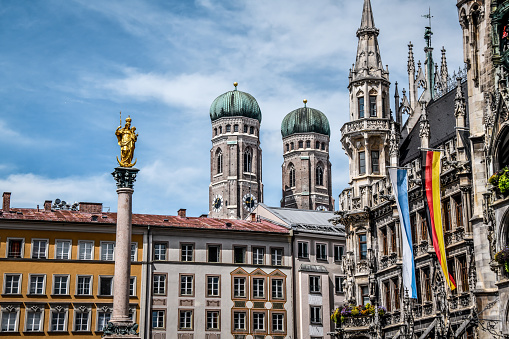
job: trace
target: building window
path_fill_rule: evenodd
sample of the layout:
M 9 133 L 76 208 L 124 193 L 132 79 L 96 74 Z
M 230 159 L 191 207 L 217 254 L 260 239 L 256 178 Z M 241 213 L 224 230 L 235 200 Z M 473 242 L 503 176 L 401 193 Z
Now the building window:
M 289 173 L 289 186 L 291 187 L 295 187 L 296 178 L 295 177 L 295 168 L 293 164 L 290 164 Z
M 113 287 L 113 279 L 112 277 L 108 277 L 100 276 L 99 279 L 99 295 L 104 296 L 108 296 L 112 295 Z
M 358 115 L 359 119 L 364 118 L 364 97 L 359 97 L 357 98 L 358 102 Z
M 111 313 L 109 312 L 100 311 L 98 312 L 97 331 L 103 332 L 111 318 Z
M 136 296 L 136 277 L 130 277 L 129 292 L 129 296 L 133 297 Z
M 222 130 L 222 126 L 219 126 L 219 133 L 222 134 L 223 133 Z
M 79 260 L 93 260 L 94 250 L 94 242 L 92 241 L 79 241 Z
M 394 291 L 394 298 L 395 306 L 395 310 L 398 310 L 400 307 L 400 291 L 399 286 L 398 279 L 393 279 L 392 282 L 393 287 Z
M 243 131 L 244 133 L 248 133 L 248 126 L 247 125 L 243 125 Z
M 303 147 L 303 141 L 302 140 L 298 141 L 299 150 L 300 149 L 304 148 Z
M 180 278 L 180 295 L 183 296 L 190 296 L 194 295 L 194 288 L 193 284 L 194 280 L 194 276 L 192 275 L 181 275 Z
M 234 126 L 234 132 L 238 132 L 239 131 L 239 127 L 236 123 Z
M 344 247 L 339 245 L 334 245 L 334 260 L 337 261 L 341 261 L 343 256 L 344 251 Z
M 309 292 L 312 293 L 321 293 L 321 277 L 319 276 L 309 276 Z
M 264 265 L 265 249 L 266 248 L 258 247 L 254 247 L 253 250 L 253 264 L 256 265 Z
M 417 239 L 416 235 L 417 229 L 417 216 L 416 214 L 412 214 L 411 216 L 410 214 L 410 225 L 411 229 L 412 243 L 415 244 L 417 243 Z
M 283 249 L 281 248 L 272 248 L 271 251 L 271 262 L 273 266 L 281 266 L 283 263 Z
M 369 294 L 369 290 L 368 286 L 361 286 L 360 289 L 361 294 L 361 298 L 363 305 L 370 303 Z
M 231 125 L 226 125 L 226 131 L 227 133 L 231 132 Z
M 66 330 L 66 326 L 67 312 L 61 307 L 58 308 L 51 311 L 51 328 L 50 326 L 51 331 L 64 331 Z
M 218 174 L 223 172 L 223 157 L 221 149 L 218 149 L 217 154 L 216 152 L 217 164 L 217 172 Z
M 253 315 L 253 330 L 256 331 L 264 331 L 265 329 L 265 313 L 263 312 L 254 312 Z
M 217 128 L 214 128 L 214 136 L 217 136 L 218 130 L 217 132 Z
M 291 149 L 292 150 L 294 150 L 294 143 L 292 142 L 290 143 Z
M 254 132 L 254 128 L 255 127 L 251 126 L 250 125 L 249 134 L 253 134 Z
M 71 258 L 71 241 L 69 240 L 56 240 L 55 249 L 55 259 L 62 259 L 66 260 Z
M 444 229 L 445 231 L 449 231 L 452 229 L 451 222 L 451 211 L 450 200 L 448 199 L 444 201 L 442 205 L 443 211 L 443 217 Z
M 244 167 L 243 168 L 244 172 L 248 172 L 251 173 L 252 171 L 252 154 L 250 149 L 249 148 L 245 150 L 244 155 L 243 163 Z
M 246 283 L 246 278 L 244 277 L 234 277 L 234 297 L 237 298 L 245 298 L 246 296 L 246 291 L 245 287 Z
M 386 118 L 386 98 L 384 95 L 382 98 L 382 118 Z
M 361 175 L 366 173 L 365 160 L 365 152 L 361 151 L 363 152 L 359 152 L 359 174 L 361 174 Z
M 426 218 L 423 214 L 420 214 L 421 224 L 421 238 L 424 242 L 425 239 L 427 242 L 428 238 L 428 230 Z
M 392 311 L 392 307 L 391 296 L 390 286 L 388 282 L 384 283 L 383 282 L 384 289 L 383 294 L 384 292 L 385 298 L 385 306 L 387 311 L 390 312 Z
M 313 324 L 320 324 L 322 323 L 321 318 L 321 306 L 310 306 L 310 322 Z
M 283 283 L 284 285 L 284 280 L 282 279 L 272 279 L 271 282 L 271 295 L 272 299 L 284 299 L 284 288 Z
M 233 329 L 236 331 L 246 330 L 246 312 L 233 312 L 233 318 L 234 324 Z
M 425 301 L 431 301 L 432 299 L 432 295 L 430 278 L 430 274 L 429 269 L 424 269 L 422 270 L 423 274 L 424 285 L 425 297 Z
M 234 246 L 234 263 L 246 263 L 246 247 L 244 246 Z
M 91 295 L 92 291 L 92 277 L 90 276 L 78 276 L 77 279 L 77 285 L 76 294 L 79 295 Z
M 318 149 L 316 150 L 320 149 L 320 142 L 318 141 L 316 141 L 315 145 L 315 149 Z
M 448 268 L 448 272 L 454 281 L 457 282 L 456 272 L 455 261 L 453 257 L 452 259 L 448 260 L 447 263 Z M 457 294 L 458 290 L 456 287 L 455 289 L 450 292 L 454 295 Z
M 88 310 L 82 311 L 75 309 L 74 314 L 75 312 L 75 331 L 89 331 L 89 314 Z
M 193 328 L 193 311 L 191 310 L 180 310 L 179 313 L 179 330 L 192 330 Z
M 370 113 L 370 117 L 375 117 L 377 116 L 376 107 L 376 96 L 369 96 L 369 102 L 370 106 L 369 107 Z
M 265 286 L 265 279 L 263 278 L 253 278 L 253 298 L 265 298 L 264 288 Z
M 208 262 L 211 262 L 216 263 L 220 262 L 220 246 L 218 245 L 208 245 Z
M 154 260 L 157 261 L 162 261 L 166 260 L 166 254 L 167 244 L 165 243 L 155 243 L 154 246 Z
M 298 257 L 301 258 L 308 258 L 309 256 L 308 245 L 310 245 L 306 242 L 298 242 Z
M 310 140 L 306 140 L 306 148 L 311 148 L 311 144 Z
M 36 295 L 40 295 L 45 294 L 45 275 L 31 275 L 30 278 L 30 287 L 29 294 Z
M 327 245 L 325 244 L 316 243 L 316 259 L 319 260 L 327 260 L 328 256 L 327 255 Z
M 390 226 L 391 240 L 391 251 L 392 253 L 396 253 L 397 252 L 396 235 L 396 230 L 394 226 L 392 226 L 391 228 Z
M 137 243 L 131 243 L 131 262 L 137 261 Z
M 371 165 L 372 173 L 379 173 L 379 151 L 371 151 Z
M 206 329 L 209 330 L 219 330 L 220 311 L 207 311 L 206 318 L 207 323 L 206 324 Z
M 325 143 L 322 143 L 321 146 L 321 150 L 325 150 L 326 148 Z
M 338 294 L 343 293 L 343 284 L 344 278 L 345 277 L 335 276 L 335 293 Z
M 26 314 L 26 322 L 25 326 L 27 332 L 36 332 L 41 331 L 42 327 L 41 328 L 42 313 L 39 309 L 35 311 L 30 309 L 27 309 Z
M 387 232 L 387 228 L 383 228 L 384 229 L 381 229 L 382 247 L 382 252 L 384 256 L 388 255 L 388 245 Z
M 286 151 L 287 153 L 290 149 L 289 144 L 284 145 L 286 146 Z
M 323 168 L 320 166 L 319 165 L 316 169 L 316 185 L 319 186 L 323 186 Z
M 47 257 L 47 245 L 48 241 L 46 240 L 32 240 L 32 258 L 35 259 L 46 259 Z
M 193 261 L 194 244 L 181 244 L 181 261 Z
M 154 295 L 165 295 L 166 293 L 166 275 L 164 274 L 154 274 L 153 283 L 153 290 Z
M 210 297 L 219 297 L 220 295 L 220 288 L 219 290 L 220 282 L 220 276 L 207 276 L 207 296 Z
M 272 313 L 272 332 L 283 332 L 284 330 L 284 314 L 282 313 Z
M 4 332 L 15 332 L 17 327 L 18 311 L 15 311 L 3 310 L 2 313 L 2 320 L 1 331 Z
M 463 227 L 463 212 L 461 196 L 458 196 L 454 198 L 455 206 L 456 227 Z
M 114 253 L 115 243 L 113 242 L 101 242 L 101 260 L 106 261 L 113 261 L 114 259 Z
M 164 329 L 165 327 L 165 310 L 153 310 L 152 313 L 152 328 L 155 329 Z
M 8 239 L 8 247 L 7 258 L 21 258 L 23 253 L 22 254 L 23 246 L 23 240 L 21 239 Z
M 459 272 L 461 279 L 461 283 L 462 291 L 464 292 L 468 292 L 469 290 L 468 273 L 468 269 L 465 255 L 460 257 L 458 257 L 458 262 Z
M 53 276 L 53 294 L 56 295 L 67 295 L 68 293 L 68 287 L 69 277 L 67 276 Z

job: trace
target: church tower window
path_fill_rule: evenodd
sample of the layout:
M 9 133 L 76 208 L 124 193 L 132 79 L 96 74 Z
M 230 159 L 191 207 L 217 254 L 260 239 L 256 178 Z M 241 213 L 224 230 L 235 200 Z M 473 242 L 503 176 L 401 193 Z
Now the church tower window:
M 301 139 L 298 143 L 299 147 L 299 149 L 303 148 L 303 142 Z
M 221 149 L 218 149 L 217 153 L 216 151 L 217 165 L 217 172 L 218 174 L 223 172 L 223 158 Z
M 318 149 L 320 149 L 320 142 L 317 141 L 316 144 L 315 148 Z
M 361 174 L 361 175 L 366 173 L 365 158 L 365 152 L 359 152 L 359 174 Z
M 322 143 L 321 146 L 321 150 L 325 150 L 325 143 Z
M 286 144 L 286 150 L 288 153 L 289 149 L 289 144 Z
M 376 96 L 370 95 L 369 98 L 369 107 L 370 117 L 375 117 L 377 116 L 376 107 L 377 103 L 376 100 Z
M 358 113 L 359 119 L 362 118 L 364 118 L 364 97 L 358 97 Z
M 226 130 L 227 134 L 229 132 L 231 132 L 231 125 L 226 125 Z
M 291 150 L 294 150 L 294 143 L 292 142 L 290 143 L 291 147 Z
M 290 164 L 289 177 L 289 183 L 290 187 L 295 187 L 295 168 L 293 164 Z
M 323 169 L 321 165 L 318 165 L 316 169 L 316 185 L 319 186 L 323 186 Z
M 248 126 L 246 125 L 244 125 L 243 128 L 244 133 L 248 133 Z
M 250 126 L 249 130 L 249 134 L 253 134 L 254 132 L 254 127 L 252 126 Z
M 214 128 L 214 136 L 217 136 L 218 130 L 217 132 L 217 128 Z
M 311 148 L 311 144 L 310 140 L 306 140 L 306 148 Z
M 379 173 L 379 151 L 371 151 L 371 165 L 372 173 Z
M 222 126 L 219 126 L 219 134 L 222 134 Z
M 238 132 L 239 128 L 239 127 L 236 123 L 234 126 L 234 132 Z
M 252 172 L 252 154 L 250 149 L 249 148 L 245 150 L 244 155 L 244 172 Z

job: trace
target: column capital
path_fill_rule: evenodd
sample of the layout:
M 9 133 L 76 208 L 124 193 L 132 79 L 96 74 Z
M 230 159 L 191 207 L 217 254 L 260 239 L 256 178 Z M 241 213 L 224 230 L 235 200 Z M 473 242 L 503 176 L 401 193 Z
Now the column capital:
M 133 189 L 134 182 L 136 181 L 136 176 L 139 169 L 133 168 L 120 167 L 116 167 L 114 171 L 114 172 L 111 173 L 114 178 L 116 181 L 116 185 L 118 189 L 126 188 L 131 189 Z

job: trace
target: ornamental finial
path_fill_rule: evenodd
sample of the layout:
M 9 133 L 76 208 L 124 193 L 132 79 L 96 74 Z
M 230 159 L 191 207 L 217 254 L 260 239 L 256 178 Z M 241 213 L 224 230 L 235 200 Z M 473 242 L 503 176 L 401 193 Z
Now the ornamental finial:
M 235 90 L 237 90 L 238 82 L 234 82 L 233 84 L 235 88 Z
M 309 100 L 305 99 L 303 100 L 304 106 L 305 108 L 306 106 L 306 105 L 308 101 Z

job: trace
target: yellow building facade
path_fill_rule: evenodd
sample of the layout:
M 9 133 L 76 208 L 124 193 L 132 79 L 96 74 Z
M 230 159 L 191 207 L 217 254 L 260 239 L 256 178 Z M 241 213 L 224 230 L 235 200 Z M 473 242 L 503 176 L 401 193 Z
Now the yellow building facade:
M 116 213 L 102 213 L 102 206 L 83 204 L 78 211 L 52 209 L 51 204 L 47 204 L 45 209 L 6 209 L 4 196 L 4 208 L 0 215 L 0 263 L 1 267 L 0 284 L 2 291 L 0 298 L 0 336 L 31 336 L 35 335 L 54 336 L 70 336 L 78 338 L 100 337 L 111 316 L 113 305 L 113 288 L 115 232 Z M 131 266 L 130 313 L 137 324 L 144 319 L 140 308 L 142 297 L 145 293 L 142 281 L 144 277 L 143 254 L 144 233 L 142 228 L 134 228 L 131 246 Z

